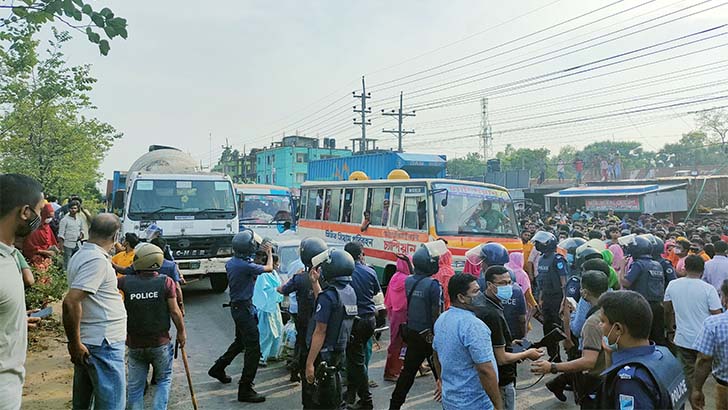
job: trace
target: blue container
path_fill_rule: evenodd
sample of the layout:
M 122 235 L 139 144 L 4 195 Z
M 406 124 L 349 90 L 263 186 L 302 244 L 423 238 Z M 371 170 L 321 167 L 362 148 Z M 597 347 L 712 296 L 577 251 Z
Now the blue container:
M 446 174 L 446 155 L 401 153 L 393 152 L 382 152 L 370 154 L 356 155 L 345 157 L 317 160 L 309 162 L 307 180 L 314 181 L 330 181 L 347 180 L 350 174 L 355 171 L 363 171 L 371 179 L 386 179 L 389 173 L 395 169 L 403 169 L 413 178 L 444 178 Z

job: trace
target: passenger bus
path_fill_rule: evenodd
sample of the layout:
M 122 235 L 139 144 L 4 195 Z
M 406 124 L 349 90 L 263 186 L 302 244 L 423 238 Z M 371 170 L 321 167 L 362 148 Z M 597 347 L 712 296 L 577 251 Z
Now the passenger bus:
M 465 252 L 481 243 L 494 242 L 502 243 L 510 252 L 522 249 L 522 244 L 519 238 L 515 211 L 508 191 L 503 187 L 483 183 L 444 179 L 402 179 L 364 180 L 306 182 L 302 185 L 298 229 L 301 236 L 317 236 L 327 241 L 360 241 L 365 247 L 366 262 L 374 266 L 381 277 L 385 265 L 395 262 L 397 254 L 412 254 L 420 244 L 440 238 L 445 239 L 453 256 L 455 270 L 463 271 Z
M 290 189 L 285 187 L 259 184 L 235 184 L 238 206 L 240 230 L 247 228 L 252 229 L 262 237 L 275 237 L 283 233 L 285 229 L 295 230 L 294 203 Z

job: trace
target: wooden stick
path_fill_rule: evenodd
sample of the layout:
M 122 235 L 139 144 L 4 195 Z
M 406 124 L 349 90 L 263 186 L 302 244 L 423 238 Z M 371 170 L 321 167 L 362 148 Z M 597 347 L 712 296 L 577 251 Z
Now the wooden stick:
M 181 350 L 183 362 L 188 383 L 192 401 L 193 407 L 196 410 L 198 410 L 198 406 L 193 388 L 189 366 L 185 349 L 184 347 L 180 347 Z

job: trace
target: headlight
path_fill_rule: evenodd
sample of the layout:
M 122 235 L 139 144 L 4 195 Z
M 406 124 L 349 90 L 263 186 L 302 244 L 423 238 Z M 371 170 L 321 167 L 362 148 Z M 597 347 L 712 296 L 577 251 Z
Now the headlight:
M 232 254 L 232 247 L 220 247 L 217 252 L 217 256 L 226 255 L 228 255 Z

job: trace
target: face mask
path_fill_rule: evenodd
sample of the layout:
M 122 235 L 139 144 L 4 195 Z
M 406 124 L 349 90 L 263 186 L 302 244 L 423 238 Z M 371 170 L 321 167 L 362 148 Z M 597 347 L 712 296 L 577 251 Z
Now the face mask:
M 513 293 L 513 289 L 512 285 L 506 285 L 504 286 L 497 286 L 497 297 L 502 301 L 507 301 L 511 299 Z
M 19 226 L 16 230 L 15 235 L 21 237 L 26 236 L 35 230 L 40 226 L 41 222 L 40 216 L 31 209 L 34 216 L 31 220 L 29 220 L 25 226 Z
M 609 341 L 609 336 L 610 336 L 613 329 L 614 329 L 614 325 L 612 325 L 612 327 L 608 333 L 608 335 L 603 337 L 603 339 L 605 343 L 612 352 L 617 351 L 619 347 L 618 346 L 618 342 L 621 336 L 621 335 L 618 336 L 614 344 L 610 344 Z
M 50 224 L 52 222 L 53 218 L 47 218 L 44 220 L 45 224 Z

